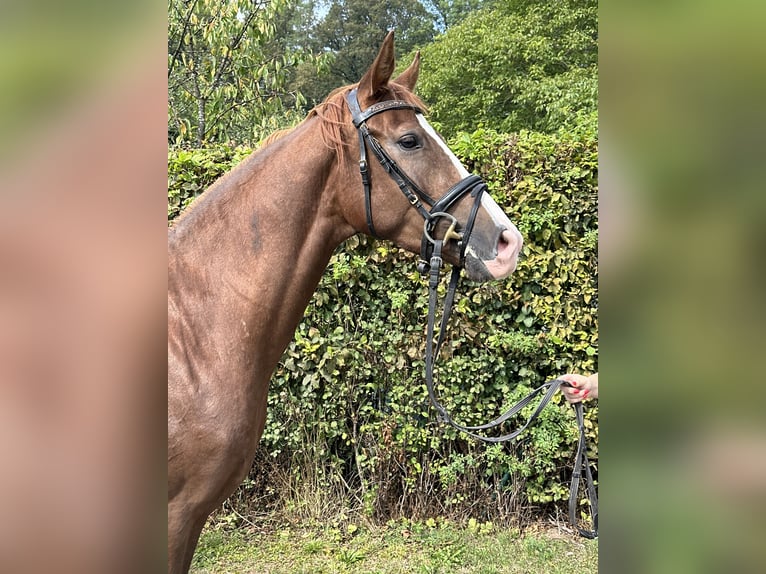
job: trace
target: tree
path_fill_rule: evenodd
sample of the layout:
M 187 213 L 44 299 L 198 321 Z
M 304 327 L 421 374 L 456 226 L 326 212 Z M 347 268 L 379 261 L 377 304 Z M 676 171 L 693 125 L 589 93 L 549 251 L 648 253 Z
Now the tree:
M 470 13 L 484 7 L 489 7 L 493 4 L 494 0 L 423 0 L 423 3 L 427 10 L 436 16 L 436 26 L 439 31 L 443 32 L 459 23 Z
M 315 53 L 331 54 L 327 71 L 318 73 L 315 67 L 307 64 L 298 69 L 292 86 L 305 95 L 310 105 L 318 103 L 333 89 L 342 85 L 354 83 L 359 80 L 374 59 L 378 49 L 388 31 L 392 29 L 396 30 L 396 45 L 397 57 L 405 54 L 414 48 L 431 42 L 435 34 L 435 17 L 417 0 L 386 0 L 382 2 L 370 2 L 366 0 L 332 0 L 325 15 L 311 31 L 310 46 Z
M 496 7 L 475 12 L 423 49 L 423 69 L 418 87 L 420 95 L 431 105 L 432 117 L 446 136 L 462 130 L 471 130 L 481 124 L 509 133 L 525 128 L 545 132 L 551 132 L 575 122 L 577 114 L 595 113 L 597 106 L 597 4 L 595 0 L 498 0 Z
M 208 142 L 235 140 L 247 142 L 260 139 L 264 133 L 289 124 L 296 113 L 289 108 L 299 106 L 304 102 L 299 93 L 287 91 L 288 70 L 308 59 L 307 54 L 298 48 L 288 49 L 277 40 L 278 17 L 290 6 L 290 0 L 169 0 L 168 67 L 169 100 L 168 121 L 169 140 L 176 142 L 194 142 L 198 147 Z

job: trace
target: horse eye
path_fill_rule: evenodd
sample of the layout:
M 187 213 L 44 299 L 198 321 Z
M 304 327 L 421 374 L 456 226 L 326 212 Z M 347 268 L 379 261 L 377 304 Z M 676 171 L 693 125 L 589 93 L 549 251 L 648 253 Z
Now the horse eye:
M 417 137 L 413 135 L 407 135 L 398 140 L 398 145 L 403 149 L 408 150 L 412 150 L 417 149 L 421 147 L 420 143 Z

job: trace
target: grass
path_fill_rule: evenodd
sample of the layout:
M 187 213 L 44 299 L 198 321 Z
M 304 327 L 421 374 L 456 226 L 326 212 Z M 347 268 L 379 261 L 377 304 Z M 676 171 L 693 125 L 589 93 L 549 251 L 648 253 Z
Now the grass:
M 473 521 L 463 528 L 447 521 L 428 520 L 425 524 L 406 521 L 392 522 L 382 527 L 367 527 L 351 524 L 344 527 L 290 527 L 267 533 L 244 530 L 209 529 L 203 532 L 191 570 L 192 574 L 542 574 L 577 574 L 598 572 L 598 542 L 567 535 L 555 529 L 536 529 L 520 535 L 517 529 L 496 529 L 490 523 L 478 524 Z

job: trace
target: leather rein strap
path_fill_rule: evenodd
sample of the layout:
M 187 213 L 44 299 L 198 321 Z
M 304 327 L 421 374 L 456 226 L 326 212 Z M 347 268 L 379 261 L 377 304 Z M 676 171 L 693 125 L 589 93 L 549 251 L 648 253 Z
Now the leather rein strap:
M 421 260 L 418 266 L 420 273 L 429 274 L 429 308 L 425 356 L 426 384 L 429 397 L 440 419 L 459 431 L 483 442 L 498 443 L 512 440 L 529 427 L 551 400 L 562 385 L 569 386 L 568 382 L 557 379 L 542 384 L 499 417 L 485 424 L 476 426 L 464 426 L 455 421 L 438 399 L 433 379 L 434 361 L 439 354 L 444 338 L 468 244 L 481 201 L 482 193 L 487 190 L 486 184 L 476 175 L 468 176 L 449 189 L 438 201 L 434 201 L 406 175 L 370 132 L 366 122 L 372 116 L 390 110 L 410 110 L 422 115 L 422 109 L 403 101 L 389 100 L 378 103 L 362 111 L 357 98 L 357 89 L 352 89 L 346 97 L 354 124 L 358 131 L 360 154 L 359 167 L 364 190 L 367 225 L 372 237 L 378 237 L 374 226 L 371 202 L 371 185 L 367 155 L 368 147 L 411 204 L 424 219 L 424 231 L 421 246 Z M 597 538 L 598 518 L 597 497 L 588 459 L 582 404 L 577 402 L 574 407 L 578 423 L 579 437 L 574 470 L 570 486 L 569 515 L 571 524 L 585 538 Z M 438 336 L 434 344 L 439 281 L 443 263 L 442 250 L 444 243 L 456 239 L 460 248 L 459 265 L 453 267 L 445 298 Z M 539 395 L 543 396 L 533 412 L 520 428 L 501 436 L 487 436 L 477 433 L 498 427 L 519 413 Z M 594 527 L 592 531 L 577 527 L 577 500 L 583 469 L 585 473 L 586 487 Z M 457 232 L 458 221 L 447 211 L 466 194 L 470 194 L 474 201 L 464 229 Z M 452 223 L 442 239 L 433 238 L 437 224 L 443 218 L 449 219 Z
M 439 419 L 461 432 L 475 439 L 488 443 L 499 443 L 513 440 L 526 430 L 553 398 L 561 386 L 571 386 L 567 381 L 556 379 L 543 383 L 497 418 L 487 423 L 476 426 L 468 426 L 457 423 L 437 398 L 434 381 L 434 362 L 439 353 L 443 343 L 461 269 L 453 266 L 445 298 L 438 336 L 435 332 L 435 322 L 438 300 L 438 286 L 440 282 L 440 270 L 443 263 L 441 253 L 443 240 L 435 241 L 430 263 L 429 286 L 429 305 L 425 357 L 426 385 L 430 400 L 437 412 Z M 592 539 L 598 537 L 598 499 L 587 453 L 587 443 L 584 421 L 583 406 L 581 402 L 572 405 L 577 419 L 579 435 L 574 468 L 570 485 L 569 508 L 569 521 L 582 537 Z M 478 433 L 499 427 L 518 414 L 539 395 L 543 396 L 524 424 L 513 431 L 499 436 L 488 436 Z M 593 529 L 588 530 L 578 527 L 577 506 L 579 490 L 583 472 L 585 473 L 585 489 L 590 505 Z

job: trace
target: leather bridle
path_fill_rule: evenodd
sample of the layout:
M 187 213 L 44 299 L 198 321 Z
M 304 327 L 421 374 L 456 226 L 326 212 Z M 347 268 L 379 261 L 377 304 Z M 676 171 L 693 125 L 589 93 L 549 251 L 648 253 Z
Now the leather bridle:
M 569 386 L 568 382 L 558 379 L 546 382 L 534 390 L 498 418 L 483 425 L 475 426 L 464 426 L 455 421 L 438 399 L 433 379 L 434 362 L 442 345 L 468 243 L 481 202 L 482 195 L 488 188 L 479 176 L 469 175 L 450 188 L 439 200 L 435 201 L 416 184 L 395 162 L 371 133 L 366 123 L 369 118 L 388 110 L 411 110 L 418 114 L 424 113 L 419 107 L 400 100 L 388 100 L 377 103 L 362 111 L 358 101 L 357 89 L 352 89 L 345 98 L 358 132 L 360 155 L 359 168 L 364 189 L 365 209 L 368 230 L 373 237 L 378 237 L 373 222 L 371 195 L 371 184 L 367 152 L 368 147 L 410 203 L 425 220 L 418 269 L 422 274 L 429 274 L 429 307 L 425 359 L 426 384 L 429 397 L 441 420 L 456 429 L 476 439 L 490 443 L 508 442 L 522 433 L 538 416 L 555 395 L 560 386 Z M 572 525 L 583 537 L 596 538 L 598 533 L 598 501 L 588 459 L 582 404 L 577 402 L 574 406 L 580 434 L 570 489 L 569 516 Z M 459 248 L 459 265 L 453 267 L 445 298 L 439 332 L 435 342 L 435 325 L 440 274 L 443 263 L 442 254 L 443 245 L 452 240 L 456 240 Z M 544 390 L 543 398 L 524 424 L 512 432 L 497 437 L 477 434 L 500 426 L 516 415 Z M 579 485 L 584 470 L 586 493 L 589 499 L 593 530 L 584 530 L 577 525 L 576 511 Z M 448 210 L 467 194 L 474 198 L 469 216 L 462 231 L 458 231 L 458 221 Z M 441 218 L 450 219 L 450 225 L 441 239 L 434 237 L 436 227 Z
M 397 185 L 410 204 L 424 218 L 424 230 L 421 242 L 420 261 L 418 268 L 422 274 L 427 274 L 435 243 L 434 232 L 440 219 L 445 218 L 451 221 L 442 241 L 456 240 L 459 248 L 459 267 L 463 266 L 465 259 L 465 253 L 481 202 L 482 194 L 488 188 L 479 176 L 469 175 L 447 190 L 440 199 L 435 201 L 416 184 L 399 166 L 371 133 L 366 123 L 369 118 L 388 110 L 411 110 L 422 116 L 422 110 L 416 106 L 401 100 L 388 100 L 377 103 L 362 111 L 358 100 L 357 89 L 353 89 L 346 95 L 346 101 L 352 116 L 352 121 L 358 132 L 360 153 L 359 168 L 364 190 L 366 220 L 369 232 L 374 237 L 378 237 L 373 220 L 371 196 L 371 184 L 367 152 L 368 148 Z M 463 231 L 458 231 L 458 221 L 449 211 L 465 194 L 470 194 L 474 201 Z

